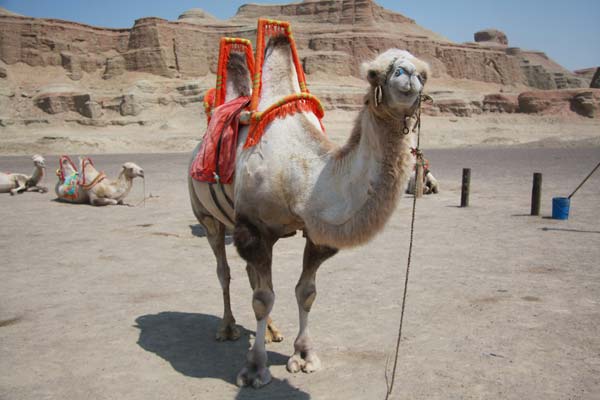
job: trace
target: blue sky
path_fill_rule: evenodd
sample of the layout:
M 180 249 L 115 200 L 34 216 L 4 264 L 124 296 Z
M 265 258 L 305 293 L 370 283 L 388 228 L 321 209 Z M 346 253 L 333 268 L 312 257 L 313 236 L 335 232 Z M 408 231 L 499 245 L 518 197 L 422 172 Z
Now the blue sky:
M 472 41 L 474 31 L 487 28 L 498 28 L 506 33 L 512 46 L 544 51 L 552 58 L 569 69 L 575 69 L 600 66 L 600 0 L 442 0 L 378 0 L 380 5 L 414 19 L 419 24 L 456 42 Z M 131 27 L 135 19 L 148 16 L 157 16 L 174 21 L 182 12 L 192 8 L 201 8 L 218 18 L 225 19 L 233 16 L 240 5 L 247 3 L 286 3 L 284 0 L 268 1 L 170 0 L 105 0 L 99 1 L 77 0 L 0 0 L 0 5 L 14 12 L 35 17 L 58 18 L 99 26 L 123 28 Z

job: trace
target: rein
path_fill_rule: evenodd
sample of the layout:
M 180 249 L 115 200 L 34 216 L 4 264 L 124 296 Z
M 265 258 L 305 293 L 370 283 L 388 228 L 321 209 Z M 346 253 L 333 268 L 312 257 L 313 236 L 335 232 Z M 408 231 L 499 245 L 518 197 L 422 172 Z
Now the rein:
M 413 200 L 411 220 L 410 237 L 403 293 L 401 305 L 401 309 L 399 325 L 395 349 L 394 360 L 390 381 L 388 383 L 388 367 L 389 357 L 386 363 L 386 371 L 385 375 L 387 388 L 385 399 L 388 400 L 392 393 L 394 385 L 396 373 L 400 345 L 402 334 L 403 322 L 408 288 L 408 284 L 414 239 L 414 231 L 417 197 L 415 193 Z M 415 114 L 416 118 L 416 122 L 412 129 L 417 135 L 417 143 L 415 148 L 411 150 L 415 155 L 417 159 L 417 163 L 424 161 L 423 154 L 419 147 L 420 145 L 420 138 L 421 118 L 422 104 L 425 102 L 429 103 L 434 100 L 428 95 L 422 93 L 417 100 L 417 108 Z M 403 131 L 405 135 L 410 131 L 406 125 Z

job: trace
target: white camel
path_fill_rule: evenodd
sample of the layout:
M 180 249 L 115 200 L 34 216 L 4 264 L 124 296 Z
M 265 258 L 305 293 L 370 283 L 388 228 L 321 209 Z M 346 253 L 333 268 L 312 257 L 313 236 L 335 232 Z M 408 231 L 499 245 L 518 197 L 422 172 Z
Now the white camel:
M 370 87 L 347 143 L 338 148 L 323 135 L 316 117 L 309 113 L 299 113 L 276 120 L 267 125 L 259 144 L 243 149 L 249 128 L 242 129 L 239 135 L 235 182 L 211 193 L 209 184 L 189 179 L 190 194 L 193 210 L 199 221 L 206 229 L 208 240 L 217 259 L 217 273 L 223 290 L 224 302 L 224 317 L 217 333 L 217 339 L 237 339 L 240 335 L 231 311 L 229 296 L 230 273 L 225 253 L 224 236 L 226 227 L 234 228 L 234 243 L 240 255 L 247 263 L 247 270 L 253 290 L 252 305 L 257 322 L 255 342 L 237 379 L 238 385 L 260 387 L 271 381 L 264 338 L 270 333 L 269 316 L 275 300 L 271 277 L 272 249 L 277 239 L 292 235 L 299 230 L 305 231 L 306 241 L 302 272 L 295 289 L 300 319 L 299 333 L 294 343 L 294 353 L 286 363 L 289 372 L 311 372 L 319 369 L 321 364 L 308 333 L 308 316 L 317 293 L 315 279 L 318 266 L 340 249 L 366 243 L 381 231 L 394 210 L 414 163 L 410 150 L 410 141 L 405 134 L 408 120 L 418 109 L 420 98 L 428 72 L 428 65 L 405 51 L 390 49 L 362 67 Z M 291 52 L 287 40 L 277 37 L 270 40 L 265 50 L 261 97 L 258 109 L 263 110 L 287 94 L 300 92 Z M 225 195 L 233 199 L 235 208 L 228 206 Z
M 28 191 L 35 191 L 41 193 L 45 193 L 49 190 L 45 187 L 39 185 L 45 174 L 45 159 L 40 155 L 37 154 L 32 157 L 35 169 L 31 176 L 25 174 L 15 173 L 4 173 L 0 172 L 0 193 L 9 193 L 12 195 L 19 194 Z
M 133 162 L 127 162 L 122 165 L 122 169 L 117 178 L 113 180 L 109 179 L 101 172 L 97 171 L 93 164 L 87 159 L 81 160 L 81 167 L 80 172 L 82 175 L 81 185 L 88 197 L 91 205 L 98 206 L 124 204 L 124 199 L 129 193 L 132 187 L 134 178 L 139 177 L 144 178 L 144 173 L 143 169 Z
M 134 178 L 139 177 L 145 178 L 143 169 L 133 162 L 127 162 L 122 165 L 122 170 L 116 179 L 112 180 L 107 178 L 105 174 L 96 170 L 93 163 L 90 158 L 85 157 L 79 159 L 79 169 L 76 168 L 73 162 L 67 157 L 63 155 L 60 162 L 60 167 L 57 173 L 59 178 L 54 191 L 61 200 L 73 203 L 89 203 L 95 206 L 99 206 L 124 204 L 124 199 L 129 193 L 132 187 Z
M 437 194 L 439 191 L 439 183 L 438 181 L 431 172 L 431 170 L 425 166 L 423 174 L 423 194 Z M 416 191 L 416 171 L 413 170 L 410 176 L 407 188 L 405 193 L 414 195 Z

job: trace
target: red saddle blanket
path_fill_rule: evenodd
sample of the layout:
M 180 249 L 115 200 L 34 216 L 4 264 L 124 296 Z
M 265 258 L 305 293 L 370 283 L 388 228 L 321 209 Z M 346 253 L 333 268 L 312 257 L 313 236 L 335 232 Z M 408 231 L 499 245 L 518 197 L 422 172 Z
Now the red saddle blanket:
M 204 182 L 215 183 L 219 180 L 222 184 L 228 184 L 232 182 L 234 176 L 240 113 L 246 108 L 250 101 L 250 97 L 240 97 L 215 108 L 211 118 L 197 155 L 191 165 L 190 170 L 190 174 L 193 179 Z

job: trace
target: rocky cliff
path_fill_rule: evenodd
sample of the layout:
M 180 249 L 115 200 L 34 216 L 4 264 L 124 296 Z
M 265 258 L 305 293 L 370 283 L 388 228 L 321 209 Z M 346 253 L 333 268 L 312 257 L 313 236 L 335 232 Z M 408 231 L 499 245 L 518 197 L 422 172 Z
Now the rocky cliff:
M 63 20 L 31 18 L 0 11 L 0 79 L 10 82 L 1 94 L 0 103 L 6 111 L 0 112 L 0 117 L 24 118 L 29 112 L 27 107 L 29 103 L 48 114 L 75 112 L 88 118 L 135 116 L 149 107 L 173 104 L 183 105 L 200 100 L 200 95 L 210 84 L 216 65 L 219 37 L 236 36 L 254 40 L 256 33 L 256 19 L 261 16 L 291 21 L 303 64 L 310 83 L 322 83 L 319 94 L 335 106 L 351 108 L 359 104 L 362 90 L 351 88 L 340 92 L 339 88 L 325 83 L 332 77 L 358 77 L 361 62 L 390 47 L 405 48 L 431 63 L 434 77 L 540 89 L 552 89 L 588 87 L 590 82 L 584 76 L 571 73 L 541 53 L 509 47 L 506 35 L 496 30 L 477 32 L 475 42 L 458 44 L 420 26 L 412 19 L 385 9 L 372 0 L 310 0 L 300 3 L 281 5 L 243 5 L 232 19 L 222 21 L 198 9 L 184 12 L 176 22 L 153 17 L 137 19 L 131 29 L 106 29 Z M 60 70 L 74 87 L 69 91 L 52 92 L 42 85 L 36 88 L 16 70 L 26 70 L 30 67 L 42 75 L 49 70 L 54 78 L 45 83 L 55 83 Z M 154 88 L 140 91 L 131 73 L 148 74 L 141 86 Z M 74 98 L 65 100 L 66 93 L 71 93 Z M 33 81 L 43 83 L 41 78 Z
M 33 66 L 63 66 L 73 80 L 79 79 L 82 73 L 101 69 L 108 79 L 126 70 L 144 72 L 169 77 L 192 77 L 205 76 L 214 67 L 218 40 L 223 35 L 255 38 L 256 18 L 264 16 L 292 21 L 298 44 L 308 73 L 326 69 L 343 60 L 352 68 L 345 68 L 342 72 L 357 75 L 359 62 L 392 46 L 405 48 L 430 62 L 438 75 L 506 84 L 524 83 L 541 89 L 584 86 L 582 80 L 550 60 L 543 54 L 499 46 L 481 31 L 475 43 L 456 44 L 418 25 L 411 19 L 384 9 L 371 0 L 313 0 L 287 5 L 243 5 L 232 19 L 222 22 L 198 9 L 181 14 L 179 21 L 169 21 L 153 17 L 138 19 L 131 29 L 106 29 L 66 21 L 30 18 L 13 15 L 0 15 L 0 59 L 7 64 L 23 63 Z M 329 52 L 337 63 L 330 63 L 324 52 Z M 495 30 L 494 35 L 500 35 L 507 44 L 505 35 Z

